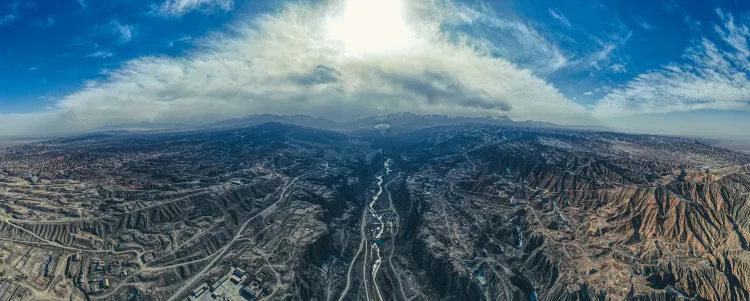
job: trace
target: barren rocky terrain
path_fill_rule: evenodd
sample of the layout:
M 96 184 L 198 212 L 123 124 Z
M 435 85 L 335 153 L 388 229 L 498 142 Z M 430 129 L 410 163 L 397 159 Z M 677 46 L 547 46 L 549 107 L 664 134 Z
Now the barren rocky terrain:
M 51 300 L 222 300 L 217 288 L 234 289 L 224 275 L 238 269 L 246 272 L 231 280 L 246 290 L 233 300 L 369 300 L 750 300 L 750 275 L 750 155 L 718 148 L 690 139 L 543 128 L 466 124 L 413 129 L 333 131 L 280 123 L 168 133 L 108 132 L 34 143 L 0 149 L 0 299 Z M 204 293 L 199 289 L 206 283 L 210 289 Z

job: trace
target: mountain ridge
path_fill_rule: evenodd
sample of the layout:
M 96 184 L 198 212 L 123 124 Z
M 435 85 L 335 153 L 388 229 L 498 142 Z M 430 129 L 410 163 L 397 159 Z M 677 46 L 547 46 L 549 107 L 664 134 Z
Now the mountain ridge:
M 243 127 L 270 122 L 278 122 L 330 130 L 350 132 L 374 129 L 376 125 L 385 124 L 390 132 L 405 132 L 437 126 L 469 124 L 480 124 L 502 126 L 533 128 L 555 128 L 577 130 L 610 131 L 616 131 L 615 129 L 604 126 L 570 125 L 560 125 L 548 122 L 528 120 L 515 121 L 506 115 L 478 117 L 431 114 L 417 114 L 409 112 L 401 112 L 392 114 L 367 117 L 349 121 L 336 121 L 324 118 L 307 115 L 291 115 L 257 114 L 210 123 L 193 125 L 182 123 L 141 122 L 130 124 L 110 125 L 98 128 L 98 131 L 126 130 L 131 131 L 174 130 L 192 130 Z

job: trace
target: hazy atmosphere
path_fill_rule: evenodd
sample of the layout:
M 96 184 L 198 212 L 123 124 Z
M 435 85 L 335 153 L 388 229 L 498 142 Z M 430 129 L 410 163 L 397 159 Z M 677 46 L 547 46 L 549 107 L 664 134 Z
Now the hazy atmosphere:
M 244 1 L 222 0 L 101 1 L 87 0 L 39 1 L 3 1 L 0 12 L 0 136 L 44 134 L 94 130 L 107 125 L 146 122 L 201 124 L 260 113 L 302 114 L 342 121 L 398 112 L 471 116 L 507 116 L 515 120 L 538 120 L 564 125 L 601 125 L 625 131 L 666 134 L 741 136 L 750 125 L 750 88 L 749 3 L 697 1 L 464 1 L 452 0 Z

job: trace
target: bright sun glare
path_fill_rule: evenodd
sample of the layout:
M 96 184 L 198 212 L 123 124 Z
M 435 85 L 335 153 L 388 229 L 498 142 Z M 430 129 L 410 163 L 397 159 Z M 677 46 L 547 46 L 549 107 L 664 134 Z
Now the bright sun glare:
M 373 54 L 385 54 L 408 48 L 415 36 L 405 20 L 405 4 L 400 0 L 345 0 L 339 13 L 329 19 L 327 31 L 331 39 L 342 43 L 345 53 L 352 55 Z

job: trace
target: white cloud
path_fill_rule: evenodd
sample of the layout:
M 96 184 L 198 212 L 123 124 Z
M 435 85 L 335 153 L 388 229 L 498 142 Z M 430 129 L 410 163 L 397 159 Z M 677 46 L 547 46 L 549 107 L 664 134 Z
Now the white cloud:
M 639 22 L 639 26 L 645 30 L 650 30 L 654 28 L 648 23 L 648 22 L 644 20 L 645 21 Z
M 544 76 L 569 65 L 568 59 L 558 46 L 545 38 L 543 34 L 532 26 L 523 22 L 502 17 L 497 14 L 489 6 L 472 7 L 452 4 L 444 7 L 450 12 L 436 14 L 446 17 L 443 22 L 461 23 L 470 25 L 474 28 L 481 28 L 470 35 L 462 35 L 463 40 L 468 41 L 480 51 L 502 57 L 522 68 L 531 70 L 535 74 Z M 437 0 L 431 0 L 439 6 L 445 1 Z
M 9 25 L 20 19 L 21 16 L 19 12 L 19 8 L 20 4 L 17 2 L 12 2 L 10 5 L 11 12 L 7 14 L 0 16 L 0 27 L 4 26 Z
M 4 15 L 0 15 L 0 27 L 7 26 L 12 24 L 22 18 L 23 14 L 21 12 L 25 10 L 36 8 L 36 3 L 32 1 L 6 1 L 3 3 L 10 4 L 6 6 L 10 8 L 10 12 Z
M 48 28 L 54 26 L 55 23 L 55 19 L 51 17 L 46 17 L 48 18 L 41 19 L 37 19 L 30 21 L 30 25 L 31 23 L 32 25 L 44 28 Z
M 216 35 L 196 41 L 198 49 L 185 57 L 144 57 L 129 61 L 102 80 L 89 83 L 79 91 L 63 98 L 57 102 L 47 121 L 57 130 L 86 130 L 104 125 L 145 121 L 186 122 L 190 123 L 207 122 L 259 113 L 307 114 L 340 120 L 403 111 L 481 116 L 507 113 L 511 118 L 541 120 L 565 124 L 583 124 L 596 122 L 583 107 L 566 98 L 554 87 L 528 70 L 522 69 L 504 59 L 492 57 L 480 51 L 470 40 L 457 41 L 441 30 L 446 22 L 470 22 L 476 19 L 469 10 L 450 11 L 442 4 L 411 9 L 410 29 L 414 31 L 414 40 L 406 47 L 382 53 L 355 54 L 346 52 L 341 41 L 333 40 L 329 34 L 332 7 L 313 7 L 306 1 L 301 4 L 288 4 L 277 13 L 263 16 L 249 23 L 236 24 L 232 33 Z M 350 25 L 383 28 L 382 23 Z M 440 14 L 421 14 L 427 10 L 436 11 Z M 108 55 L 102 50 L 101 58 Z
M 191 36 L 184 36 L 177 39 L 169 41 L 167 43 L 169 47 L 174 47 L 176 43 L 189 41 L 193 39 Z
M 750 110 L 750 79 L 746 76 L 750 69 L 748 42 L 750 31 L 746 24 L 738 24 L 732 15 L 719 10 L 717 12 L 723 24 L 713 26 L 716 33 L 721 39 L 717 42 L 704 38 L 696 45 L 688 49 L 683 56 L 689 63 L 679 64 L 668 64 L 657 70 L 640 75 L 621 88 L 614 89 L 600 101 L 596 109 L 597 115 L 605 117 L 628 115 L 679 112 L 706 109 L 733 110 Z
M 155 9 L 156 14 L 168 17 L 180 17 L 194 10 L 200 10 L 204 12 L 209 13 L 217 10 L 228 11 L 232 10 L 234 7 L 234 0 L 167 0 Z
M 614 29 L 605 37 L 601 38 L 593 35 L 587 35 L 593 45 L 587 45 L 587 50 L 576 58 L 570 61 L 566 67 L 570 70 L 577 71 L 587 70 L 594 74 L 601 71 L 606 71 L 618 73 L 624 71 L 621 67 L 625 66 L 627 57 L 624 58 L 618 55 L 633 36 L 633 32 L 618 18 L 606 26 Z
M 564 24 L 564 25 L 570 29 L 571 25 L 567 18 L 558 10 L 553 8 L 549 8 L 548 11 L 550 15 L 550 16 Z
M 590 96 L 594 94 L 594 93 L 589 91 L 584 93 L 583 94 L 583 95 Z
M 87 57 L 100 58 L 109 58 L 115 55 L 114 53 L 108 51 L 102 50 L 97 50 L 99 51 L 95 51 L 87 55 Z
M 123 24 L 117 20 L 112 20 L 108 25 L 110 34 L 116 38 L 115 44 L 123 44 L 131 41 L 136 34 L 136 27 L 132 25 Z
M 632 31 L 629 31 L 625 37 L 621 38 L 617 38 L 609 42 L 597 41 L 601 46 L 601 50 L 595 52 L 583 58 L 580 62 L 588 64 L 592 68 L 596 70 L 600 70 L 608 65 L 612 59 L 613 54 L 616 49 L 623 45 L 625 45 L 632 36 Z
M 18 14 L 14 13 L 10 13 L 3 16 L 0 16 L 0 27 L 12 24 L 14 22 L 19 18 Z
M 614 64 L 610 66 L 610 69 L 615 73 L 622 73 L 627 72 L 627 70 L 624 64 Z
M 93 27 L 90 32 L 90 38 L 102 37 L 103 36 L 113 38 L 112 43 L 118 45 L 124 44 L 130 42 L 138 33 L 138 29 L 136 25 L 125 24 L 116 19 L 113 19 L 108 22 Z M 97 44 L 91 40 L 85 40 L 77 37 L 74 43 L 80 45 Z

